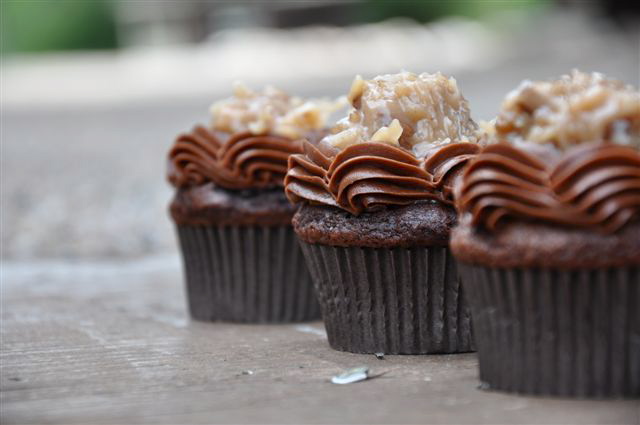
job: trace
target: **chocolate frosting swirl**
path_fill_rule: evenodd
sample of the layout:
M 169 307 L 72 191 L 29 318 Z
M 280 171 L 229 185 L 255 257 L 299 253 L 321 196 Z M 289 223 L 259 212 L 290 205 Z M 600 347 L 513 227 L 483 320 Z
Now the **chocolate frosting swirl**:
M 559 225 L 590 229 L 607 234 L 614 233 L 640 216 L 640 151 L 632 147 L 610 144 L 584 146 L 559 154 L 555 161 L 550 161 L 534 150 L 521 149 L 510 144 L 500 143 L 485 147 L 465 170 L 456 200 L 458 211 L 472 215 L 471 224 L 494 232 L 504 220 L 519 219 L 544 222 Z
M 283 186 L 284 177 L 287 171 L 287 161 L 290 155 L 302 152 L 302 143 L 282 136 L 270 135 L 255 135 L 249 132 L 241 132 L 230 135 L 226 133 L 214 132 L 203 126 L 196 126 L 191 132 L 180 135 L 169 153 L 169 168 L 168 177 L 170 182 L 177 187 L 197 186 L 211 181 L 218 186 L 229 189 L 265 188 L 270 187 Z
M 307 202 L 311 204 L 323 204 L 341 208 L 355 215 L 376 210 L 392 205 L 407 205 L 414 202 L 431 199 L 440 201 L 448 204 L 452 204 L 452 187 L 459 175 L 463 165 L 479 150 L 479 146 L 473 143 L 454 143 L 434 148 L 425 159 L 419 159 L 404 149 L 384 143 L 369 142 L 351 145 L 337 153 L 323 151 L 322 147 L 306 142 L 304 146 L 304 154 L 292 155 L 289 160 L 289 170 L 285 179 L 285 191 L 289 199 L 294 203 Z

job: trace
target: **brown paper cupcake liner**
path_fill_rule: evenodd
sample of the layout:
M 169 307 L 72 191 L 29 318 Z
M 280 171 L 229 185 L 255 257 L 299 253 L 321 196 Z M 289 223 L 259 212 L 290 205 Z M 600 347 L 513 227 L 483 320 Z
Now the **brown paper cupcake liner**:
M 352 247 L 338 247 L 300 242 L 318 294 L 330 346 L 337 350 L 360 353 L 412 354 L 468 352 L 474 350 L 470 316 L 460 284 L 455 261 L 446 247 L 381 249 Z
M 191 316 L 198 320 L 261 323 L 294 322 L 320 319 L 320 311 L 309 274 L 305 266 L 297 239 L 291 226 L 264 227 L 256 226 L 198 226 L 178 225 L 177 231 L 182 251 L 188 302 Z
M 519 393 L 576 397 L 640 397 L 640 266 L 609 269 L 577 270 L 531 269 L 498 269 L 460 264 L 463 283 L 472 309 L 474 329 L 479 357 L 480 379 L 486 388 Z

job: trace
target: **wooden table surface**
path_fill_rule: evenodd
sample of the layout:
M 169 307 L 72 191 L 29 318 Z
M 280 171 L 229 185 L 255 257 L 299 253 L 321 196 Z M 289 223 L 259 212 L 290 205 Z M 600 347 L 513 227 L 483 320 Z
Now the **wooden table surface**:
M 640 405 L 637 400 L 615 401 L 581 401 L 514 396 L 477 389 L 477 355 L 386 356 L 382 361 L 371 355 L 354 355 L 329 349 L 321 323 L 275 326 L 193 323 L 186 315 L 178 257 L 167 257 L 126 262 L 2 264 L 1 423 L 441 423 L 640 423 Z M 331 385 L 329 378 L 349 367 L 368 365 L 374 373 L 385 372 L 382 377 L 350 385 Z

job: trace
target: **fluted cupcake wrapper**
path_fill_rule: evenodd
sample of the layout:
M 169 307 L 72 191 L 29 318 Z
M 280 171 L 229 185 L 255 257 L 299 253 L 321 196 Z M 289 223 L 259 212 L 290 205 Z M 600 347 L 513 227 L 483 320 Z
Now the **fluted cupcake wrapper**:
M 640 397 L 640 267 L 587 270 L 519 269 L 498 269 L 460 264 L 463 283 L 472 309 L 474 328 L 479 357 L 480 379 L 487 388 L 519 393 L 576 397 Z
M 294 322 L 320 319 L 320 311 L 309 274 L 305 266 L 297 239 L 291 226 L 264 227 L 256 226 L 198 226 L 178 225 L 177 230 L 182 250 L 188 302 L 191 316 L 198 320 L 261 323 Z
M 455 261 L 446 247 L 381 249 L 352 247 L 338 247 L 300 242 L 316 288 L 330 345 L 337 350 L 360 353 L 412 354 L 468 352 L 474 350 L 470 315 L 460 285 Z

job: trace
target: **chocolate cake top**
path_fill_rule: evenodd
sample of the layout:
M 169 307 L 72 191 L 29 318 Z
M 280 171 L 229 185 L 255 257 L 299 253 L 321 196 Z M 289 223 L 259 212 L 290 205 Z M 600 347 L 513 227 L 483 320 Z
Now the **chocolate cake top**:
M 233 97 L 212 105 L 212 121 L 210 127 L 196 126 L 192 131 L 179 135 L 169 153 L 168 176 L 170 182 L 177 187 L 199 186 L 209 182 L 226 189 L 241 189 L 282 187 L 287 168 L 288 157 L 295 153 L 302 153 L 302 138 L 315 139 L 321 134 L 331 111 L 338 103 L 321 100 L 317 101 L 306 101 L 300 98 L 291 96 L 270 86 L 258 94 L 241 85 L 236 85 Z
M 495 141 L 514 142 L 523 141 L 541 144 L 549 144 L 559 150 L 566 150 L 576 145 L 595 143 L 611 143 L 640 148 L 640 93 L 631 86 L 597 73 L 589 74 L 574 70 L 570 74 L 548 81 L 523 81 L 520 86 L 507 95 L 495 122 Z
M 508 96 L 496 121 L 495 132 L 489 135 L 489 141 L 497 142 L 484 147 L 465 170 L 456 194 L 458 212 L 463 215 L 470 215 L 471 226 L 495 232 L 507 221 L 533 221 L 609 234 L 620 231 L 627 224 L 640 218 L 640 99 L 638 92 L 620 82 L 607 79 L 600 74 L 585 74 L 575 71 L 570 75 L 551 82 L 526 82 Z
M 316 142 L 305 142 L 303 154 L 293 155 L 289 161 L 289 169 L 285 182 L 285 190 L 290 200 L 295 203 L 322 204 L 341 208 L 355 215 L 375 211 L 396 205 L 406 205 L 423 200 L 436 200 L 445 203 L 452 203 L 452 188 L 465 162 L 477 152 L 477 126 L 470 118 L 467 103 L 458 90 L 455 80 L 439 74 L 415 74 L 403 72 L 399 74 L 379 76 L 369 81 L 356 77 L 348 97 L 352 106 L 350 113 L 332 129 L 330 134 Z

